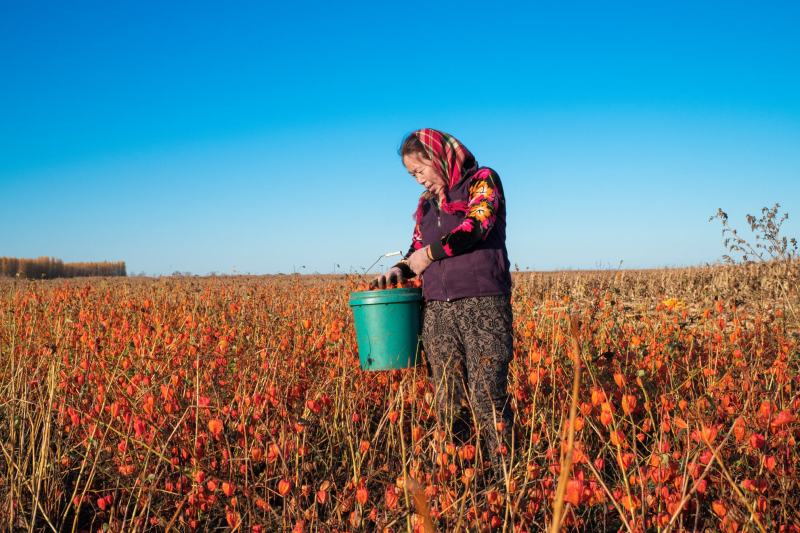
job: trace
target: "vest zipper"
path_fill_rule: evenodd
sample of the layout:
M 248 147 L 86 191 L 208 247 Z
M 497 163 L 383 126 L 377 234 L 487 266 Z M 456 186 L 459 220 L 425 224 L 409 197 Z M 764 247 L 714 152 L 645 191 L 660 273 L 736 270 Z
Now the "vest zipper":
M 442 284 L 446 301 L 450 303 L 450 299 L 447 291 L 446 271 L 445 267 L 447 263 L 443 262 L 442 263 Z
M 443 261 L 442 265 L 442 284 L 446 301 L 450 303 L 450 299 L 447 293 L 447 287 L 445 263 Z M 441 216 L 440 218 L 441 211 L 437 202 L 437 226 L 441 229 Z

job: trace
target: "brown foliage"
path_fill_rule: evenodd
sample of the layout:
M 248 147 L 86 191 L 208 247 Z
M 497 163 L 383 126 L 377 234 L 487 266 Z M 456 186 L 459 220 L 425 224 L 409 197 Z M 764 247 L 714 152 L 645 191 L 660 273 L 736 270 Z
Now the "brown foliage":
M 393 372 L 360 372 L 348 296 L 362 280 L 343 276 L 293 276 L 42 281 L 0 280 L 0 530 L 202 530 L 240 527 L 245 531 L 421 530 L 426 513 L 438 530 L 545 530 L 552 521 L 558 479 L 562 476 L 563 528 L 590 531 L 776 531 L 800 526 L 800 322 L 797 315 L 800 260 L 674 270 L 514 274 L 515 353 L 509 379 L 517 440 L 506 456 L 505 478 L 500 483 L 484 480 L 485 450 L 474 438 L 462 444 L 436 422 L 425 367 Z M 423 490 L 405 492 L 412 478 Z M 414 514 L 414 495 L 423 500 Z

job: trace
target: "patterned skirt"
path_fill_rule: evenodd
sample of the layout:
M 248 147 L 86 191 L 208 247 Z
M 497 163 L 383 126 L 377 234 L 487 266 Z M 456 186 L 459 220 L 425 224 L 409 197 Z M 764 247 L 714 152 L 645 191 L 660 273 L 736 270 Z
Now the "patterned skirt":
M 512 435 L 513 417 L 508 394 L 508 368 L 513 355 L 513 317 L 509 295 L 464 298 L 452 301 L 426 301 L 423 310 L 422 341 L 430 372 L 430 378 L 435 391 L 436 410 L 439 422 L 452 432 L 455 440 L 463 442 L 469 438 L 475 422 L 485 452 L 494 461 L 503 445 L 510 449 Z

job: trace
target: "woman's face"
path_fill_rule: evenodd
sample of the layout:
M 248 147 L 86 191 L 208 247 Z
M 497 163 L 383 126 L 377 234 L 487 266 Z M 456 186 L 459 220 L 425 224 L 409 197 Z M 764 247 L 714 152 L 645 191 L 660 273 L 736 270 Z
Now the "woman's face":
M 423 157 L 420 153 L 414 153 L 403 156 L 403 164 L 415 180 L 429 191 L 438 197 L 445 188 L 446 184 L 445 179 L 434 165 L 432 161 Z

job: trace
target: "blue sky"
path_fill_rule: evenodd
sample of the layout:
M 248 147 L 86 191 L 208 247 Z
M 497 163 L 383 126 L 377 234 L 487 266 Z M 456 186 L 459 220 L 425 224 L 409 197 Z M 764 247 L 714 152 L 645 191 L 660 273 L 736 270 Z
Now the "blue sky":
M 511 261 L 523 269 L 678 266 L 717 261 L 723 252 L 719 224 L 707 222 L 720 206 L 742 227 L 745 215 L 778 201 L 792 217 L 784 226 L 788 234 L 800 236 L 800 122 L 800 4 L 793 2 L 535 2 L 503 3 L 437 2 L 417 4 L 367 2 L 219 3 L 82 2 L 70 3 L 5 2 L 0 11 L 0 255 L 21 257 L 54 256 L 69 261 L 126 260 L 129 272 L 260 273 L 353 271 L 369 265 L 383 252 L 408 248 L 419 187 L 402 168 L 396 150 L 406 132 L 429 126 L 457 135 L 483 164 L 499 172 L 508 196 L 508 245 Z

